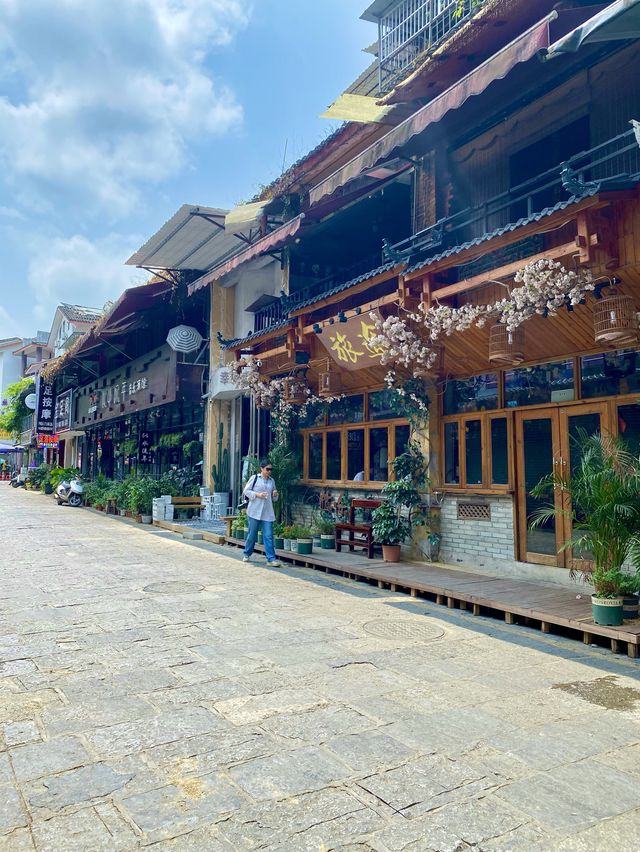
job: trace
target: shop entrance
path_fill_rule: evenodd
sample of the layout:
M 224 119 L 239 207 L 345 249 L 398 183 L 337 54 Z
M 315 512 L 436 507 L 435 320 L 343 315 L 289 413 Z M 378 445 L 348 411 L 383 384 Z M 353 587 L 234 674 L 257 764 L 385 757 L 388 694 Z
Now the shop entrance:
M 519 542 L 519 559 L 523 561 L 561 567 L 575 566 L 581 555 L 560 549 L 571 536 L 570 504 L 566 493 L 559 488 L 547 499 L 536 499 L 529 492 L 545 475 L 562 471 L 568 473 L 579 460 L 576 439 L 581 429 L 588 434 L 601 434 L 607 427 L 607 403 L 599 403 L 521 411 L 516 413 L 516 457 L 517 507 Z M 530 529 L 530 520 L 539 506 L 548 505 L 552 499 L 556 509 L 556 515 L 534 529 Z

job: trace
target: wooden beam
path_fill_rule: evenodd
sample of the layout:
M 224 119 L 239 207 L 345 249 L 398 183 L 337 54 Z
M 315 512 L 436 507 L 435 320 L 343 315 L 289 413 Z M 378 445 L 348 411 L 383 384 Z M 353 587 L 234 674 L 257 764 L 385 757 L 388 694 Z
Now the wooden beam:
M 397 291 L 360 307 L 360 314 L 365 315 L 370 311 L 388 304 L 393 304 L 398 302 L 398 294 Z M 311 323 L 303 328 L 304 335 L 313 332 L 313 326 L 316 324 L 323 328 L 329 327 L 329 321 L 328 320 L 322 320 L 317 323 Z M 355 309 L 345 310 L 345 317 L 350 318 L 357 315 Z
M 493 270 L 490 270 L 457 283 L 431 291 L 432 296 L 438 299 L 450 297 L 462 293 L 477 289 L 493 279 L 498 279 L 512 276 L 522 268 L 527 263 L 542 259 L 556 259 L 576 252 L 576 245 L 571 242 L 526 258 L 524 258 Z
M 585 264 L 589 262 L 591 258 L 591 238 L 589 227 L 589 223 L 586 212 L 580 212 L 577 217 L 577 235 L 575 239 L 575 244 L 578 249 L 578 263 Z
M 294 318 L 301 314 L 308 313 L 330 305 L 335 304 L 347 298 L 365 291 L 370 288 L 386 281 L 391 281 L 398 276 L 400 272 L 404 269 L 405 264 L 399 264 L 391 269 L 373 276 L 370 278 L 331 296 L 321 299 L 314 303 L 290 312 L 290 318 Z M 397 300 L 397 292 L 394 295 Z

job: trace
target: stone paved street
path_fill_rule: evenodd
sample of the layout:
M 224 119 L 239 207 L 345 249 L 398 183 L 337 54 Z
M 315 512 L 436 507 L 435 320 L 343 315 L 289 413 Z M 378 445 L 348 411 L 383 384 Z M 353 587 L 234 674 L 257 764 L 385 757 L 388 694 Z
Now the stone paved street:
M 635 662 L 585 646 L 307 570 L 243 565 L 235 556 L 86 510 L 58 508 L 49 497 L 15 490 L 0 483 L 1 593 L 0 632 L 0 848 L 3 852 L 154 849 L 163 850 L 388 850 L 637 850 L 640 830 L 640 669 Z

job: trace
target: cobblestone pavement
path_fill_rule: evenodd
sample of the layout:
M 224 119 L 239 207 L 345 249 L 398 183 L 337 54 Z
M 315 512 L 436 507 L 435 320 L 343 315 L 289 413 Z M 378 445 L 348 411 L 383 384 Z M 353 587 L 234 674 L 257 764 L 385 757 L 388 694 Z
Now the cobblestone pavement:
M 389 850 L 637 850 L 640 844 L 640 688 L 637 663 L 571 642 L 435 606 L 430 603 L 302 569 L 271 570 L 154 532 L 88 511 L 59 508 L 45 496 L 13 490 L 0 484 L 0 848 L 3 852 L 137 849 L 172 850 Z

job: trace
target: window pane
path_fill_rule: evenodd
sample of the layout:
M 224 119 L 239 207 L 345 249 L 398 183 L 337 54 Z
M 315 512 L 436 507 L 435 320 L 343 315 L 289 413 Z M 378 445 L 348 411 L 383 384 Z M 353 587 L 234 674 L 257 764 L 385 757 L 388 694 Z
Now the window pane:
M 496 409 L 498 405 L 498 377 L 496 373 L 490 373 L 463 380 L 454 380 L 446 383 L 444 391 L 444 415 Z
M 496 418 L 490 421 L 491 425 L 491 449 L 492 467 L 491 480 L 493 484 L 508 485 L 508 430 L 506 418 Z
M 457 423 L 446 423 L 444 431 L 445 437 L 444 441 L 445 445 L 445 482 L 451 484 L 459 484 L 459 435 Z
M 308 435 L 309 457 L 309 479 L 322 479 L 322 465 L 323 443 L 323 437 L 322 433 L 312 433 Z
M 587 356 L 581 358 L 582 394 L 585 399 L 600 396 L 633 393 L 640 391 L 640 358 L 637 352 L 632 350 L 623 350 Z
M 369 452 L 370 480 L 375 481 L 388 481 L 388 428 L 375 428 L 370 430 L 369 437 Z
M 364 444 L 364 429 L 348 430 L 347 437 L 348 442 L 347 451 L 347 464 L 348 468 L 347 477 L 350 480 L 361 481 L 365 480 Z
M 331 403 L 329 407 L 329 416 L 328 421 L 330 425 L 336 425 L 346 423 L 356 423 L 363 422 L 364 418 L 364 394 L 359 394 L 342 398 Z
M 341 480 L 341 432 L 328 432 L 326 442 L 327 463 L 326 466 L 326 478 L 329 480 Z
M 398 403 L 399 398 L 395 391 L 391 389 L 384 390 L 369 393 L 369 420 L 393 419 L 403 416 Z
M 640 452 L 640 406 L 635 404 L 618 407 L 618 424 L 619 436 L 625 443 L 628 450 L 636 455 Z
M 405 452 L 409 441 L 410 431 L 410 426 L 405 425 L 395 427 L 395 455 L 396 457 Z
M 300 428 L 317 426 L 321 426 L 325 424 L 326 407 L 326 403 L 322 402 L 317 402 L 306 405 L 305 407 L 305 412 L 300 420 Z
M 466 485 L 482 485 L 482 453 L 481 420 L 472 420 L 465 423 L 465 449 L 466 471 Z
M 574 380 L 573 359 L 569 359 L 530 367 L 519 368 L 505 372 L 505 402 L 507 407 L 512 407 L 546 403 L 569 401 L 574 399 Z

